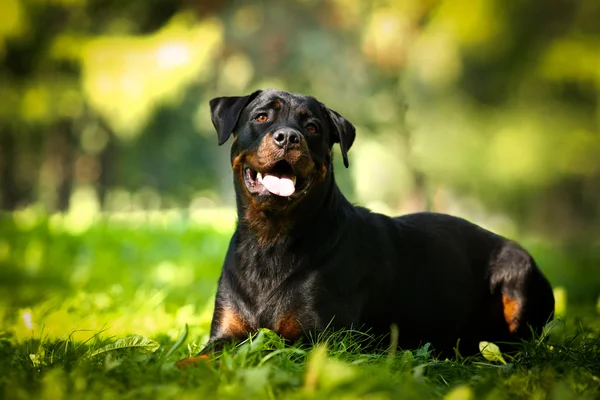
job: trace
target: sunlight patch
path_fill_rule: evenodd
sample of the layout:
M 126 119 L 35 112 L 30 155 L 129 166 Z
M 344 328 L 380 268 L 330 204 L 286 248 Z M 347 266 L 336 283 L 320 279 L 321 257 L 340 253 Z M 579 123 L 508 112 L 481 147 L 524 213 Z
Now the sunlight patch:
M 137 137 L 157 106 L 178 100 L 189 83 L 208 78 L 212 60 L 223 39 L 223 27 L 218 19 L 207 18 L 199 21 L 190 13 L 178 13 L 166 25 L 153 34 L 143 35 L 100 36 L 88 41 L 81 54 L 84 93 L 91 106 L 107 119 L 119 139 L 132 139 Z
M 557 287 L 553 289 L 555 301 L 555 316 L 565 316 L 567 309 L 567 293 L 565 287 Z
M 28 330 L 33 330 L 34 328 L 32 313 L 31 309 L 27 308 L 20 311 L 20 318 L 24 325 Z
M 473 391 L 467 385 L 463 385 L 453 389 L 444 396 L 444 400 L 471 400 L 475 398 Z
M 78 235 L 88 230 L 93 223 L 95 221 L 100 209 L 100 204 L 96 192 L 92 186 L 83 186 L 76 188 L 71 196 L 69 210 L 64 219 L 64 226 L 65 230 L 73 234 Z
M 33 207 L 28 207 L 23 209 L 15 211 L 12 214 L 14 222 L 18 229 L 22 231 L 28 231 L 32 229 L 39 223 L 41 218 L 41 214 L 37 212 Z
M 177 286 L 188 285 L 193 282 L 194 276 L 193 268 L 177 265 L 170 261 L 162 261 L 155 269 L 155 277 L 158 282 L 162 284 L 176 285 Z

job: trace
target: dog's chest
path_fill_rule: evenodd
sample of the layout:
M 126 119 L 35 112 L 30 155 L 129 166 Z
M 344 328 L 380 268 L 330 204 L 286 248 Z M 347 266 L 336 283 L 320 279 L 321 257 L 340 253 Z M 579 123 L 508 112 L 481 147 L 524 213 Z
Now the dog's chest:
M 292 276 L 279 280 L 272 280 L 265 277 L 261 279 L 253 279 L 244 285 L 246 290 L 245 296 L 232 299 L 240 312 L 241 317 L 245 323 L 247 331 L 255 331 L 261 328 L 268 328 L 289 340 L 296 340 L 306 331 L 315 329 L 320 319 L 315 310 L 314 304 L 317 300 L 318 293 L 315 289 L 318 278 L 317 274 L 307 274 L 303 276 Z
M 311 330 L 315 328 L 319 318 L 312 306 L 316 300 L 313 291 L 309 282 L 294 282 L 294 285 L 283 285 L 272 292 L 261 293 L 255 304 L 255 314 L 249 317 L 252 321 L 253 328 L 268 328 L 279 334 L 289 340 L 295 340 L 302 335 L 304 330 Z

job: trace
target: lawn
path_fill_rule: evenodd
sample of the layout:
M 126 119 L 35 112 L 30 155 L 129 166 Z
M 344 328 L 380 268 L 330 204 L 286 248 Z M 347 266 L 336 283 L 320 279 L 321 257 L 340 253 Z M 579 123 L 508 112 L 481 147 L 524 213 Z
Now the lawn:
M 522 343 L 518 353 L 500 355 L 490 345 L 482 355 L 468 358 L 437 359 L 428 346 L 410 350 L 393 348 L 377 354 L 362 352 L 361 347 L 372 338 L 356 332 L 340 332 L 319 338 L 316 343 L 285 344 L 273 333 L 264 329 L 238 346 L 230 346 L 212 360 L 182 371 L 173 366 L 177 360 L 197 353 L 207 338 L 216 283 L 233 225 L 232 212 L 217 210 L 204 215 L 168 212 L 102 216 L 94 219 L 73 215 L 47 217 L 30 209 L 0 218 L 0 399 L 88 399 L 285 398 L 362 398 L 377 399 L 400 398 L 490 399 L 515 398 L 600 398 L 600 350 L 598 317 L 594 302 L 567 303 L 563 291 L 559 290 L 558 308 L 563 317 L 548 326 L 543 339 Z M 560 272 L 568 255 L 556 253 L 552 246 L 534 240 L 528 246 L 552 280 L 574 285 L 568 276 Z M 586 280 L 587 284 L 598 282 L 595 275 Z

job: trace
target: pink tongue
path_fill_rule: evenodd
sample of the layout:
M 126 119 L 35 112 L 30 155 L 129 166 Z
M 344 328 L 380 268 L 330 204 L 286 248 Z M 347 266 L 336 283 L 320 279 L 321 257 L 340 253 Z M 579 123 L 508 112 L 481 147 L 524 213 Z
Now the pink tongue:
M 293 181 L 289 178 L 285 176 L 279 177 L 271 175 L 265 175 L 262 180 L 262 184 L 266 187 L 268 191 L 274 194 L 281 196 L 290 196 L 294 193 L 295 189 Z

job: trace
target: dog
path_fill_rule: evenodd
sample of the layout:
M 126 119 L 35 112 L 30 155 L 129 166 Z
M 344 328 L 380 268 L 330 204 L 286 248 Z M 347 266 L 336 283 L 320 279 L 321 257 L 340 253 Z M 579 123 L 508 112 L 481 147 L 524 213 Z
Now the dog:
M 365 331 L 374 336 L 389 334 L 392 323 L 398 327 L 398 347 L 409 349 L 428 343 L 438 352 L 452 356 L 457 345 L 462 354 L 477 354 L 480 341 L 509 342 L 530 338 L 533 332 L 539 332 L 553 316 L 554 300 L 552 288 L 528 252 L 516 243 L 460 218 L 438 213 L 423 212 L 392 218 L 352 205 L 341 192 L 334 179 L 332 147 L 339 143 L 344 165 L 348 168 L 348 152 L 355 138 L 355 127 L 346 119 L 313 97 L 274 90 L 259 90 L 247 96 L 216 98 L 210 101 L 211 117 L 221 146 L 234 134 L 230 154 L 237 209 L 237 227 L 231 239 L 219 281 L 209 341 L 199 356 L 183 360 L 179 366 L 195 363 L 230 342 L 241 341 L 260 328 L 268 328 L 292 342 L 310 333 L 346 328 Z

